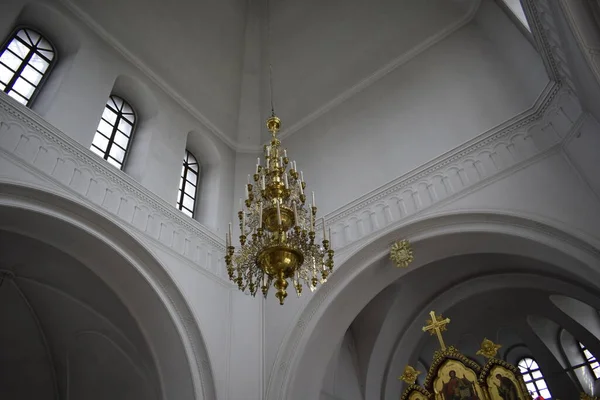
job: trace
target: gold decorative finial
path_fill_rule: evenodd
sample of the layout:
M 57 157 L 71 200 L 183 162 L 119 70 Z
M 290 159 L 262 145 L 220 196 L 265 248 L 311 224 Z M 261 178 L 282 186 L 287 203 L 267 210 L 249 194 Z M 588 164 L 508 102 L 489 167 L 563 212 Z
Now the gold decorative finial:
M 278 132 L 281 126 L 281 121 L 277 116 L 273 115 L 266 120 L 266 125 L 269 131 L 274 135 Z
M 398 379 L 403 381 L 407 383 L 408 384 L 415 384 L 417 379 L 417 377 L 421 372 L 409 365 L 406 365 L 405 369 L 404 369 L 403 373 Z
M 446 325 L 450 323 L 450 319 L 448 318 L 443 319 L 441 314 L 436 316 L 435 312 L 431 310 L 430 314 L 431 318 L 427 320 L 427 325 L 421 329 L 425 332 L 429 331 L 431 335 L 436 334 L 442 350 L 446 350 L 446 346 L 443 339 L 441 332 L 446 331 Z
M 497 344 L 486 338 L 484 338 L 480 348 L 476 353 L 476 355 L 481 355 L 487 358 L 494 358 L 496 355 L 498 351 L 502 346 Z
M 393 244 L 390 250 L 390 259 L 395 263 L 397 267 L 402 268 L 406 268 L 413 260 L 413 254 L 411 246 L 408 240 L 402 240 Z

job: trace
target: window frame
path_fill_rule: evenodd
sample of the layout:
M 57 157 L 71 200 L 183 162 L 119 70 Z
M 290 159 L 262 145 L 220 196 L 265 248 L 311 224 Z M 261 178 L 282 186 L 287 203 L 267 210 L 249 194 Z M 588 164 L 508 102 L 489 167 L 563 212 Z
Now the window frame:
M 600 364 L 594 354 L 581 342 L 577 341 L 579 349 L 580 349 L 580 353 L 584 361 L 583 364 L 585 364 L 589 371 L 596 381 L 600 378 Z M 591 358 L 588 358 L 585 353 L 587 350 L 591 356 Z M 598 364 L 597 368 L 593 368 L 592 365 L 594 363 Z M 594 372 L 597 371 L 598 373 Z
M 528 380 L 523 379 L 528 391 L 531 391 L 527 386 L 528 383 L 532 383 L 534 386 L 538 396 L 542 395 L 539 391 L 546 390 L 550 396 L 549 398 L 543 397 L 547 400 L 551 400 L 554 399 L 548 386 L 540 366 L 536 359 L 530 356 L 526 356 L 519 359 L 517 363 L 521 375 L 528 374 L 532 379 Z M 527 371 L 523 371 L 520 363 L 525 362 L 525 360 L 530 360 L 534 362 L 537 366 L 537 368 L 533 369 L 528 366 L 525 367 Z M 538 381 L 543 381 L 547 387 L 540 389 L 537 384 Z M 539 378 L 533 378 L 533 372 L 537 372 L 541 373 Z
M 22 30 L 28 30 L 33 31 L 49 43 L 53 52 L 54 57 L 51 61 L 45 60 L 49 63 L 48 67 L 44 73 L 42 73 L 42 77 L 36 86 L 31 96 L 24 106 L 31 109 L 42 88 L 47 81 L 59 59 L 59 53 L 55 45 L 52 40 L 48 38 L 48 36 L 42 33 L 36 28 L 29 25 L 22 24 L 15 26 L 15 27 L 3 42 L 0 48 L 0 55 L 7 51 L 10 44 L 13 40 L 17 40 L 17 34 Z M 22 62 L 18 69 L 15 73 L 16 79 L 13 77 L 15 81 L 20 77 L 22 72 L 29 62 Z M 5 90 L 0 90 L 8 96 L 12 97 Z M 20 104 L 24 104 L 15 99 Z M 38 55 L 43 56 L 43 55 L 38 53 Z
M 104 111 L 108 108 L 118 116 L 114 124 L 112 124 L 101 116 L 101 117 L 95 132 L 94 138 L 99 134 L 108 139 L 108 144 L 103 156 L 97 153 L 91 148 L 94 147 L 100 151 L 103 151 L 91 141 L 90 150 L 95 154 L 101 157 L 110 164 L 122 171 L 124 170 L 135 133 L 137 127 L 138 117 L 134 107 L 126 100 L 122 96 L 115 94 L 110 94 L 108 99 L 104 106 L 102 115 L 104 115 Z M 131 109 L 133 117 L 132 127 L 129 135 L 126 148 L 124 149 L 124 157 L 119 168 L 108 160 L 110 156 L 110 150 L 115 143 L 115 136 L 118 131 L 125 135 L 125 133 L 118 130 L 119 123 L 120 119 L 128 120 L 123 117 L 123 112 L 115 109 L 109 105 L 109 104 L 113 98 L 118 98 Z M 97 129 L 104 120 L 107 124 L 112 125 L 112 130 L 109 137 L 107 137 Z M 117 146 L 122 149 L 122 148 L 117 142 Z
M 198 193 L 201 169 L 197 157 L 190 151 L 186 147 L 182 168 L 182 176 L 180 176 L 180 180 L 176 204 L 178 210 L 194 219 L 196 214 Z M 185 196 L 191 197 L 185 191 L 186 185 L 189 183 L 196 187 L 195 188 L 193 200 L 192 210 L 184 206 L 183 200 Z M 196 173 L 196 182 L 194 183 L 190 182 L 187 178 L 189 169 Z M 189 163 L 189 157 L 191 156 L 196 163 Z M 196 165 L 196 172 L 189 166 L 194 164 Z M 186 211 L 191 212 L 191 216 L 186 213 Z

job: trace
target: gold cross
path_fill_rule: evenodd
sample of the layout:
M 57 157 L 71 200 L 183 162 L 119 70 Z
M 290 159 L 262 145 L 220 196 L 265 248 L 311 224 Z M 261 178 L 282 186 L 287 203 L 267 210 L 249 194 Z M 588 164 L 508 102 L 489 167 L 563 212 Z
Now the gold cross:
M 441 332 L 446 331 L 446 325 L 450 323 L 450 318 L 443 319 L 441 315 L 436 316 L 434 311 L 429 312 L 431 319 L 426 321 L 428 325 L 421 329 L 425 332 L 429 331 L 431 335 L 436 334 L 440 344 L 442 350 L 445 350 L 446 348 Z

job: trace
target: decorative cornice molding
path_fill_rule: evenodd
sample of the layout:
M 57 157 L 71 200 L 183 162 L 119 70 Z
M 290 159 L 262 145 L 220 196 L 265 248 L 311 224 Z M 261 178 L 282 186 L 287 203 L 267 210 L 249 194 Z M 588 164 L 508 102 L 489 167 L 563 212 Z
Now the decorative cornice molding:
M 386 226 L 394 220 L 419 212 L 430 206 L 502 171 L 538 153 L 542 148 L 527 148 L 527 138 L 533 139 L 532 143 L 536 142 L 535 136 L 542 135 L 544 130 L 553 129 L 555 125 L 569 128 L 562 132 L 547 133 L 547 138 L 553 142 L 544 143 L 544 149 L 568 136 L 570 127 L 575 126 L 580 112 L 578 104 L 559 84 L 551 83 L 545 89 L 532 108 L 524 112 L 503 124 L 440 156 L 426 164 L 363 196 L 325 216 L 325 224 L 331 227 L 334 234 L 334 244 L 337 251 L 373 231 L 373 224 Z M 468 168 L 476 172 L 469 179 Z M 350 234 L 339 231 L 347 229 L 352 225 Z M 571 117 L 565 113 L 565 109 L 571 109 Z M 362 221 L 362 229 L 357 227 Z M 505 149 L 498 149 L 499 144 Z M 395 211 L 392 206 L 399 207 Z
M 225 251 L 224 242 L 213 232 L 196 221 L 186 217 L 169 204 L 145 188 L 126 174 L 113 167 L 49 124 L 31 110 L 19 104 L 3 93 L 0 96 L 0 148 L 21 160 L 29 167 L 41 174 L 47 176 L 87 200 L 89 207 L 107 212 L 175 252 L 223 279 L 225 275 L 220 266 L 220 255 Z M 9 175 L 3 178 L 10 180 Z

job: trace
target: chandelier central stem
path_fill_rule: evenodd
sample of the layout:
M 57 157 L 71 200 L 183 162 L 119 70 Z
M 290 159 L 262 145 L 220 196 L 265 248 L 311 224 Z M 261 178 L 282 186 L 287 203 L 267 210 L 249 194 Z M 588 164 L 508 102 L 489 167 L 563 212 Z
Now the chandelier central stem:
M 328 239 L 323 218 L 323 234 L 321 242 L 316 241 L 315 229 L 317 216 L 317 209 L 314 191 L 312 195 L 312 202 L 308 205 L 305 192 L 306 186 L 303 171 L 298 171 L 296 163 L 288 158 L 287 150 L 283 149 L 277 135 L 281 128 L 281 120 L 275 115 L 273 97 L 272 66 L 269 61 L 269 83 L 271 107 L 271 115 L 266 121 L 266 126 L 271 134 L 271 141 L 263 147 L 264 165 L 258 157 L 255 172 L 249 176 L 244 189 L 246 199 L 240 199 L 239 220 L 239 250 L 233 244 L 233 236 L 231 224 L 226 235 L 226 249 L 225 259 L 229 278 L 243 291 L 248 291 L 253 297 L 259 289 L 266 298 L 271 284 L 277 290 L 275 295 L 282 305 L 287 295 L 288 279 L 299 297 L 304 283 L 313 292 L 319 283 L 325 283 L 333 268 L 334 251 L 330 247 L 330 233 Z M 267 0 L 268 41 L 270 42 L 269 0 Z

